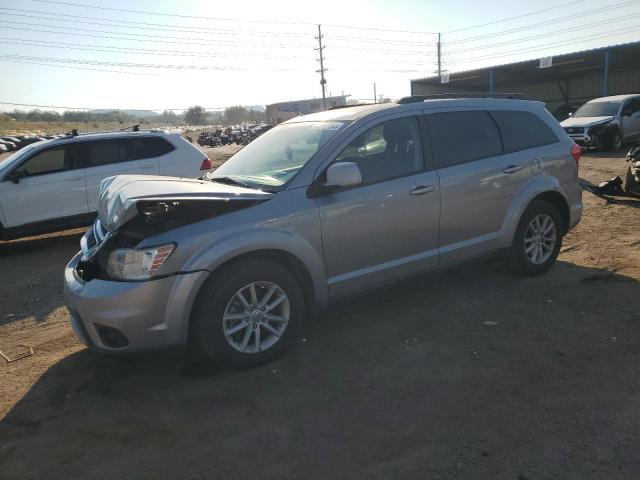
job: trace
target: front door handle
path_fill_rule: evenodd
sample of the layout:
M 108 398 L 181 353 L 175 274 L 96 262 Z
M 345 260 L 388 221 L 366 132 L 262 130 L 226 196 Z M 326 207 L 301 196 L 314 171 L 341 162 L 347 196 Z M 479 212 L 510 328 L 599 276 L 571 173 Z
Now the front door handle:
M 509 166 L 503 170 L 503 173 L 510 174 L 512 174 L 520 171 L 525 168 L 524 165 L 511 165 Z
M 411 195 L 421 195 L 427 193 L 432 192 L 436 190 L 436 186 L 434 185 L 421 185 L 413 188 L 410 192 Z

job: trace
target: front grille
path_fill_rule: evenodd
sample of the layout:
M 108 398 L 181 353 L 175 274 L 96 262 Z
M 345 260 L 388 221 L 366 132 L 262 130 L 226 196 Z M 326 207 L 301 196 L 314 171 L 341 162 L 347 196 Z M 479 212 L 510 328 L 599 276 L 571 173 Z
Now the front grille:
M 568 127 L 564 129 L 566 133 L 571 134 L 580 134 L 584 133 L 584 128 L 582 127 Z

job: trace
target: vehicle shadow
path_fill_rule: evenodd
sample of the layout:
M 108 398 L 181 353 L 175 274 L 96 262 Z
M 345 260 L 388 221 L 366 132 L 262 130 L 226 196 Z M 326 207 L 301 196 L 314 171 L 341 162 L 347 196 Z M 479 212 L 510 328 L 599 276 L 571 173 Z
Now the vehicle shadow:
M 498 264 L 485 262 L 416 278 L 336 303 L 305 328 L 296 347 L 283 359 L 254 370 L 236 371 L 210 366 L 195 373 L 179 351 L 170 350 L 125 357 L 101 355 L 85 350 L 66 357 L 48 369 L 0 423 L 0 461 L 4 478 L 341 478 L 348 476 L 375 478 L 632 478 L 639 470 L 637 430 L 640 426 L 640 377 L 631 374 L 640 362 L 638 314 L 639 280 L 608 271 L 560 262 L 546 275 L 533 278 L 514 277 Z

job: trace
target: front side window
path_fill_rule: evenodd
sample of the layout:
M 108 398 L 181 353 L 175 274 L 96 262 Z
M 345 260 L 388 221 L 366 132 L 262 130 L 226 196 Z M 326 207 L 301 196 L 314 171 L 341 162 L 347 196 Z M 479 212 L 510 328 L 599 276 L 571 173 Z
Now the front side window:
M 444 168 L 503 154 L 502 144 L 497 125 L 486 111 L 458 111 L 432 114 L 427 116 L 430 136 L 434 158 L 438 168 Z
M 333 137 L 344 124 L 340 122 L 327 121 L 329 122 L 299 122 L 280 125 L 263 134 L 239 151 L 213 172 L 207 174 L 206 178 L 213 181 L 224 178 L 243 183 L 256 188 L 277 188 L 289 181 L 312 157 L 321 147 Z
M 416 117 L 408 117 L 386 121 L 371 128 L 358 136 L 340 153 L 333 163 L 344 162 L 352 162 L 357 164 L 360 170 L 364 184 L 369 184 L 410 175 L 419 172 L 424 168 L 418 122 Z
M 23 163 L 17 170 L 27 176 L 32 176 L 59 172 L 72 169 L 72 159 L 70 153 L 73 149 L 62 146 L 61 147 L 51 148 L 39 152 L 34 155 Z
M 556 143 L 560 140 L 544 122 L 533 113 L 524 111 L 491 111 L 490 113 L 498 125 L 501 132 L 504 145 L 505 152 L 509 153 Z

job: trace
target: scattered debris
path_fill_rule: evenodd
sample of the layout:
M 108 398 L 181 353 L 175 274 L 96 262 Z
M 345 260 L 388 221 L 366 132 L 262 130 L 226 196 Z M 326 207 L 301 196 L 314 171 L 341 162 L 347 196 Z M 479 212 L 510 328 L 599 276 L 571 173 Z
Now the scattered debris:
M 7 363 L 10 363 L 30 356 L 34 354 L 33 346 L 22 344 L 17 344 L 10 348 L 15 349 L 19 350 L 16 352 L 4 350 L 0 350 L 0 357 L 4 358 Z
M 306 343 L 307 342 L 307 338 L 302 338 L 301 341 L 302 343 Z

